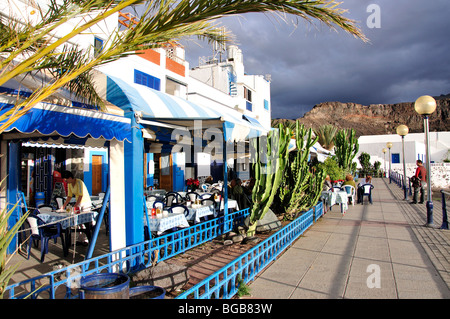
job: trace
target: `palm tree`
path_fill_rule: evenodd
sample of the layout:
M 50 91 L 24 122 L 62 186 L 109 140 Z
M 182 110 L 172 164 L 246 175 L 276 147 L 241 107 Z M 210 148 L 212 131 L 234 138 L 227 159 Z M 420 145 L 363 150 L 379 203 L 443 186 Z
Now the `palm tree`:
M 95 92 L 89 72 L 96 66 L 113 61 L 145 49 L 161 47 L 171 41 L 176 41 L 184 37 L 197 36 L 210 42 L 215 41 L 223 43 L 232 40 L 232 35 L 228 32 L 223 33 L 223 28 L 211 22 L 225 16 L 255 12 L 276 12 L 293 15 L 308 21 L 318 20 L 333 29 L 340 28 L 360 39 L 368 41 L 353 21 L 343 16 L 346 10 L 339 7 L 340 3 L 333 0 L 308 1 L 304 0 L 269 0 L 265 1 L 235 0 L 159 0 L 153 1 L 133 0 L 50 0 L 47 8 L 35 8 L 41 16 L 37 24 L 17 22 L 2 15 L 0 21 L 0 51 L 3 55 L 0 59 L 0 86 L 21 74 L 27 74 L 39 70 L 50 75 L 52 80 L 38 88 L 28 98 L 18 101 L 14 108 L 0 116 L 0 133 L 35 105 L 54 94 L 59 88 L 66 87 L 102 108 L 102 101 Z M 133 27 L 121 32 L 114 33 L 107 42 L 107 49 L 94 56 L 75 47 L 65 45 L 78 34 L 89 31 L 89 28 L 128 7 L 136 4 L 146 4 L 146 9 L 139 22 Z M 73 18 L 80 16 L 87 16 L 71 32 L 59 39 L 52 36 L 57 28 Z
M 326 125 L 323 125 L 319 127 L 320 128 L 314 130 L 315 135 L 319 137 L 318 141 L 321 146 L 327 150 L 331 151 L 333 149 L 335 136 L 337 132 L 337 128 L 334 126 L 330 124 Z

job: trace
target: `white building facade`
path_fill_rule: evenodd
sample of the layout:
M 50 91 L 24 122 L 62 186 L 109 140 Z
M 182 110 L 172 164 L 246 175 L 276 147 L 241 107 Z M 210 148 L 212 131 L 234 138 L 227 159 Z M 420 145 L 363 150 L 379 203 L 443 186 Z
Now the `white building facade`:
M 402 174 L 403 174 L 403 162 L 402 139 L 400 135 L 393 134 L 384 135 L 362 136 L 358 139 L 359 145 L 359 151 L 354 160 L 357 162 L 357 167 L 361 167 L 358 158 L 363 151 L 371 156 L 370 160 L 372 164 L 377 161 L 381 162 L 381 169 L 388 171 L 391 163 L 391 169 Z M 430 156 L 432 172 L 432 187 L 439 188 L 446 188 L 450 186 L 450 164 L 443 161 L 448 159 L 450 147 L 450 132 L 430 132 Z M 426 164 L 426 154 L 425 133 L 410 133 L 404 137 L 405 158 L 407 173 L 407 177 L 414 175 L 416 166 L 416 160 L 420 159 Z M 390 141 L 393 145 L 389 152 L 389 150 L 386 145 Z M 383 153 L 383 149 L 386 149 L 386 153 Z

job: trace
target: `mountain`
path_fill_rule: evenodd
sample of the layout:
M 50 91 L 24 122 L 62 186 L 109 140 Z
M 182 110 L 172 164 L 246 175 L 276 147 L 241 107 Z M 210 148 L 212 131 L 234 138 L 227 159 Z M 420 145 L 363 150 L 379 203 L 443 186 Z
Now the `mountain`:
M 306 128 L 312 127 L 314 129 L 326 124 L 331 124 L 335 126 L 339 129 L 347 128 L 351 128 L 355 129 L 357 136 L 369 135 L 396 134 L 396 129 L 398 125 L 403 124 L 407 125 L 410 133 L 420 133 L 424 131 L 423 122 L 423 118 L 414 109 L 414 102 L 409 102 L 393 104 L 374 104 L 367 106 L 354 103 L 326 102 L 314 106 L 313 108 L 302 117 L 298 118 L 299 122 L 305 125 Z M 430 131 L 450 131 L 450 95 L 443 95 L 439 97 L 435 97 L 437 104 L 436 111 L 429 118 Z M 290 121 L 295 120 L 275 119 L 274 123 Z

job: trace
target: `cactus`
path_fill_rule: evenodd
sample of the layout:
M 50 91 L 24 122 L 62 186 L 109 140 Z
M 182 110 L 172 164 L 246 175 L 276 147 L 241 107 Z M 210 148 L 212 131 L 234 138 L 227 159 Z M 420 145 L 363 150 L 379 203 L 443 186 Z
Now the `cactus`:
M 267 150 L 265 154 L 262 151 L 265 138 L 256 138 L 251 140 L 253 150 L 251 154 L 255 156 L 252 160 L 255 177 L 255 184 L 253 188 L 252 197 L 253 204 L 251 210 L 249 225 L 247 232 L 247 236 L 253 236 L 256 229 L 256 222 L 264 217 L 270 207 L 277 192 L 283 176 L 286 164 L 288 161 L 288 148 L 291 136 L 291 130 L 279 123 L 278 129 L 269 132 L 266 142 Z
M 308 160 L 310 152 L 310 148 L 317 142 L 318 137 L 312 138 L 312 129 L 307 130 L 297 120 L 296 125 L 295 135 L 297 151 L 290 153 L 290 159 L 285 171 L 278 196 L 282 205 L 285 209 L 287 217 L 292 217 L 292 215 L 300 211 L 308 209 L 316 203 L 321 191 L 324 177 L 324 174 L 320 169 L 318 178 L 309 171 Z M 318 182 L 320 185 L 320 190 L 316 191 Z
M 354 129 L 346 129 L 338 131 L 335 137 L 335 153 L 339 166 L 346 170 L 351 170 L 353 160 L 359 150 L 359 146 L 357 137 Z

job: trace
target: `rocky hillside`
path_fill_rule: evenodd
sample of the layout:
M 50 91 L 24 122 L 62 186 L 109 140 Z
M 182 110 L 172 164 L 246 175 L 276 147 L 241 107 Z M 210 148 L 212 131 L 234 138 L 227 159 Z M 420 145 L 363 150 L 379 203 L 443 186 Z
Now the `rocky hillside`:
M 325 102 L 315 106 L 307 113 L 303 117 L 298 119 L 302 123 L 308 128 L 316 128 L 326 124 L 331 124 L 335 126 L 339 129 L 346 128 L 354 128 L 358 136 L 367 135 L 396 134 L 396 127 L 401 124 L 408 125 L 410 133 L 418 133 L 423 132 L 423 118 L 414 111 L 414 102 L 410 102 L 394 104 L 376 104 L 367 106 L 355 103 Z M 445 96 L 436 97 L 437 105 L 436 111 L 429 117 L 430 125 L 430 131 L 450 131 L 450 95 Z M 292 121 L 290 120 L 276 119 L 275 123 L 279 122 Z

